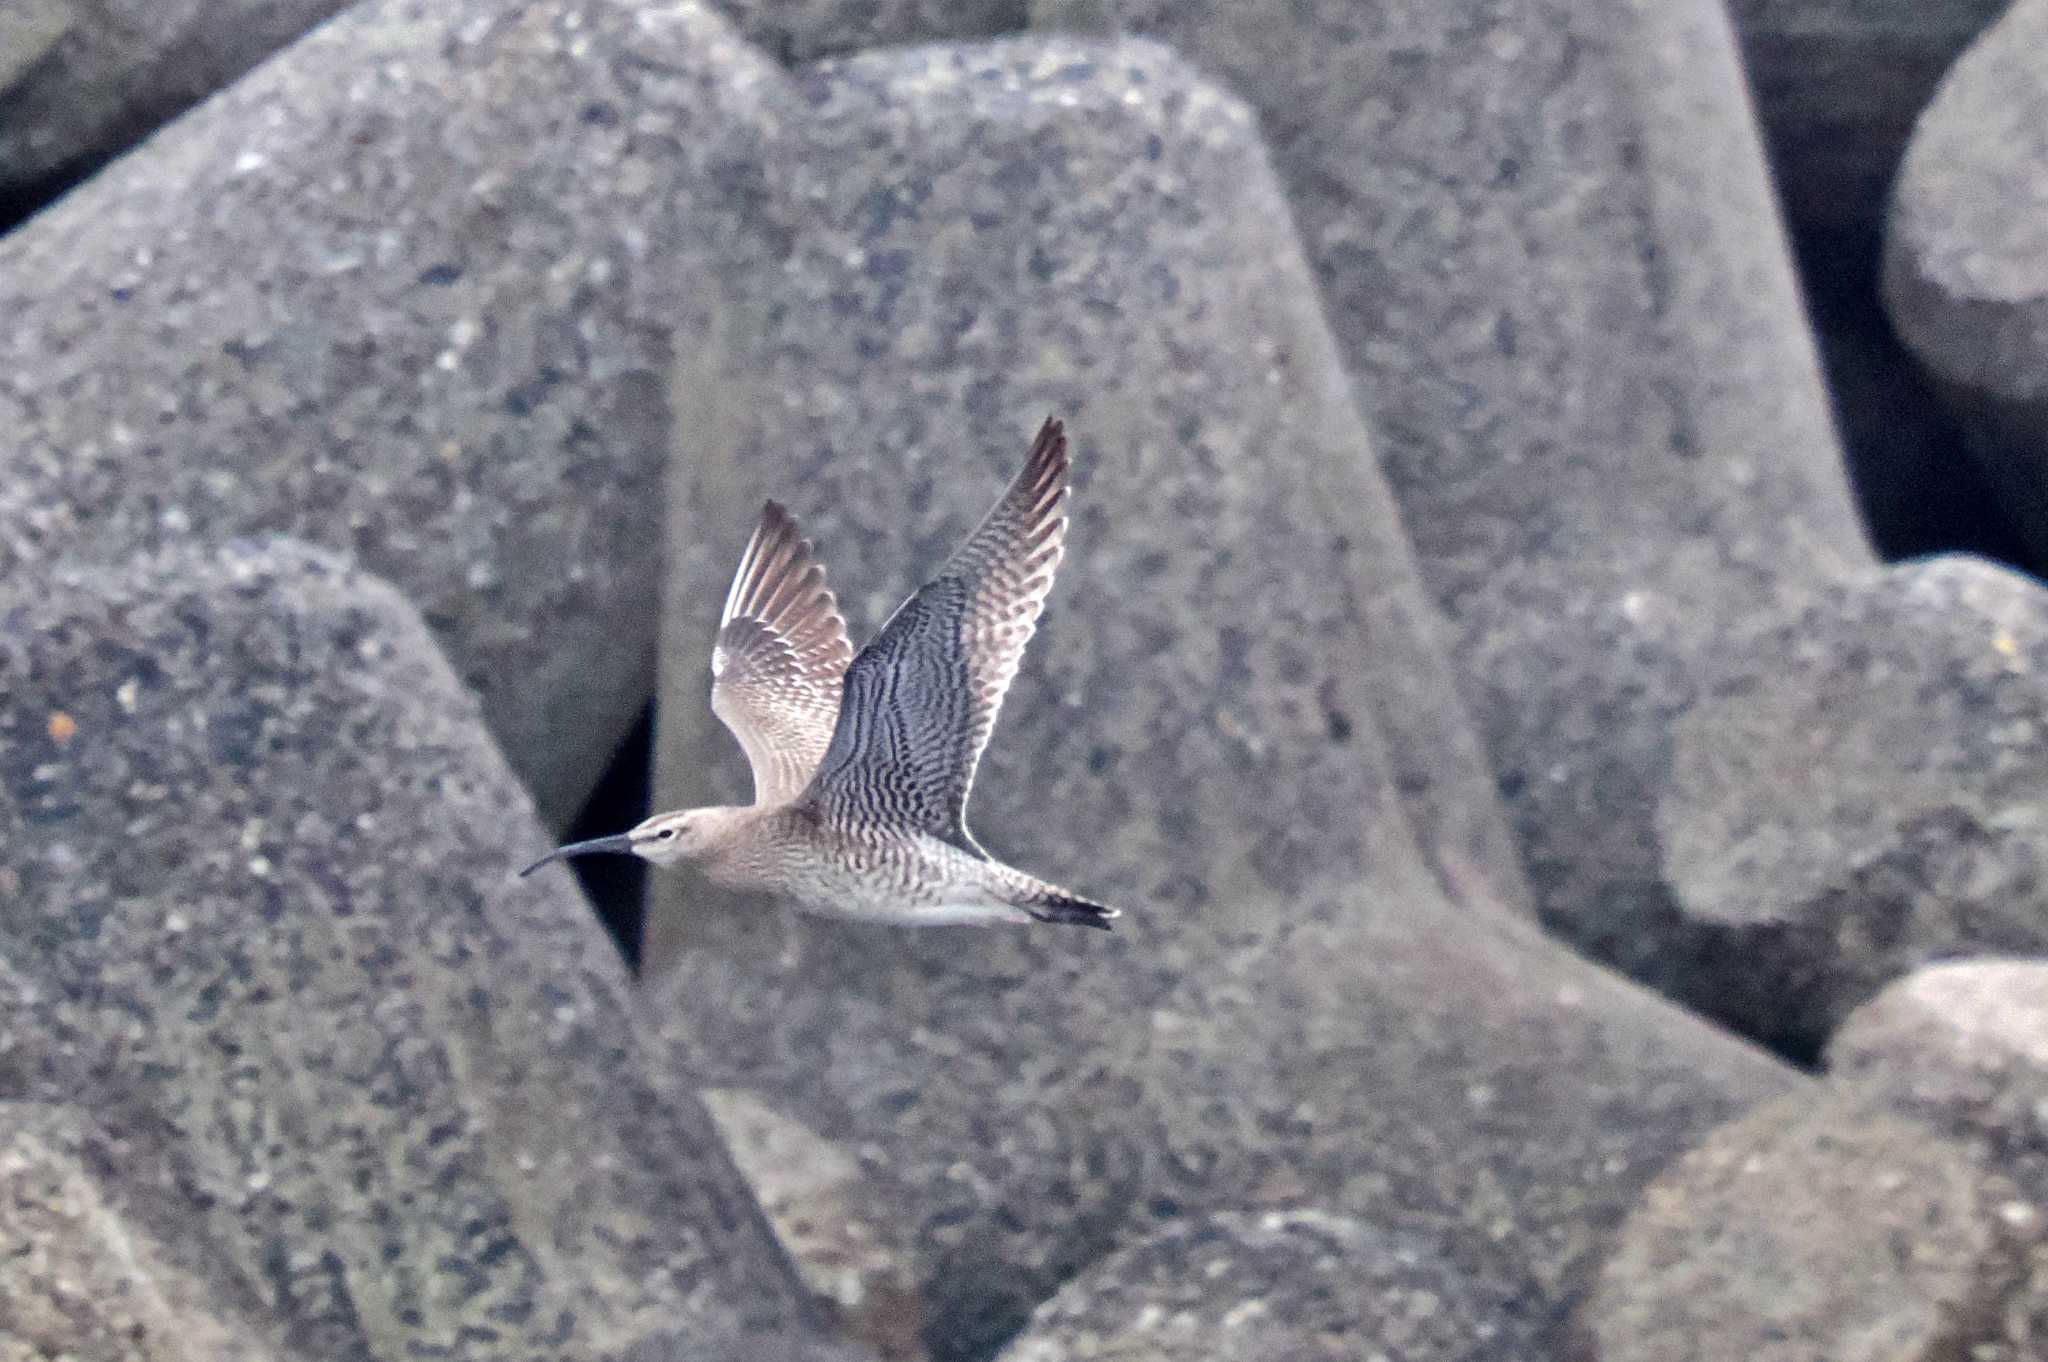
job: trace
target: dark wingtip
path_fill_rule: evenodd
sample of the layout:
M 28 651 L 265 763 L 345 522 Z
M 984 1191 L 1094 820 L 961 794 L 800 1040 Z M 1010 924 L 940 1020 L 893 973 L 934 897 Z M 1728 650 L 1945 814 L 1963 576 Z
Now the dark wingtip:
M 1033 455 L 1037 456 L 1064 449 L 1066 439 L 1063 421 L 1058 416 L 1048 416 L 1045 420 L 1034 440 Z
M 1042 489 L 1064 477 L 1069 465 L 1067 440 L 1063 423 L 1059 418 L 1049 416 L 1035 438 L 1016 486 Z
M 772 497 L 764 500 L 759 524 L 767 539 L 767 544 L 778 546 L 799 536 L 795 519 L 784 504 Z
M 1048 895 L 1026 909 L 1038 922 L 1088 926 L 1104 930 L 1112 930 L 1110 921 L 1121 915 L 1120 909 L 1065 895 Z

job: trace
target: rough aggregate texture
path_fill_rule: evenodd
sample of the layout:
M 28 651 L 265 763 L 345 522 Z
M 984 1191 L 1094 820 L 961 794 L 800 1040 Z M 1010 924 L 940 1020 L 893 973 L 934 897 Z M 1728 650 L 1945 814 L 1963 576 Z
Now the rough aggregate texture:
M 281 543 L 170 553 L 118 569 L 49 572 L 0 596 L 0 843 L 12 848 L 0 897 L 0 949 L 20 983 L 1 1010 L 0 1070 L 14 1099 L 79 1106 L 139 1146 L 109 1173 L 132 1213 L 220 1305 L 271 1322 L 286 1354 L 328 1359 L 757 1357 L 782 1345 L 796 1357 L 804 1298 L 674 1059 L 656 1067 L 631 1040 L 618 957 L 559 872 L 522 882 L 512 872 L 546 842 L 526 800 L 418 619 L 391 589 L 316 551 Z
M 1955 961 L 1922 969 L 1896 982 L 1851 1016 L 1829 1043 L 1827 1057 L 1830 1073 L 1958 1139 L 1975 1144 L 2048 1207 L 2048 960 L 1998 960 Z
M 1652 819 L 1673 723 L 1714 675 L 1754 673 L 1772 664 L 1725 646 L 1730 626 L 1797 606 L 1820 581 L 1865 558 L 1725 13 L 1716 0 L 1408 0 L 1363 7 L 1344 0 L 1035 0 L 1035 24 L 1125 28 L 1162 39 L 1255 105 L 1428 586 L 1450 621 L 1455 675 L 1487 743 L 1546 923 L 1587 951 L 1676 992 L 1689 956 L 1660 869 Z
M 1504 1362 L 1544 1355 L 1526 1320 L 1514 1317 L 1513 1305 L 1480 1297 L 1435 1246 L 1403 1241 L 1352 1219 L 1311 1211 L 1258 1214 L 1226 1213 L 1181 1221 L 1094 1266 L 1035 1313 L 1025 1333 L 1001 1354 L 1001 1362 L 1086 1362 L 1090 1359 L 1144 1358 L 1149 1362 L 1344 1362 L 1366 1357 L 1393 1362 Z
M 1850 1095 L 1801 1093 L 1766 1105 L 1714 1133 L 1655 1180 L 1621 1231 L 1583 1312 L 1586 1356 L 1600 1362 L 1949 1362 L 1960 1357 L 1995 1362 L 2039 1355 L 1996 1336 L 2020 1282 L 2022 1256 L 2043 1225 L 2035 1207 L 2013 1205 L 2006 1188 L 1986 1179 L 1967 1151 L 1917 1123 L 1871 1111 Z
M 1765 0 L 1732 0 L 1730 7 L 1761 126 L 1771 157 L 1777 189 L 1796 228 L 1876 243 L 1891 184 L 1915 122 L 1955 57 L 2002 13 L 2009 0 Z
M 1060 89 L 1030 99 L 992 88 L 986 117 L 1005 146 L 914 144 L 935 121 L 919 103 L 960 94 L 961 76 L 925 93 L 911 56 L 885 107 L 866 114 L 835 89 L 860 77 L 828 64 L 808 76 L 808 118 L 866 117 L 870 134 L 815 136 L 783 191 L 784 232 L 801 236 L 794 259 L 735 284 L 725 323 L 739 345 L 773 346 L 800 329 L 777 314 L 757 337 L 761 298 L 792 274 L 803 305 L 818 324 L 860 330 L 845 353 L 763 356 L 782 367 L 779 387 L 719 369 L 716 340 L 683 357 L 678 401 L 689 409 L 667 569 L 680 605 L 669 624 L 663 742 L 700 781 L 699 752 L 728 742 L 704 704 L 710 644 L 724 587 L 761 497 L 803 488 L 807 506 L 829 505 L 868 472 L 850 461 L 871 446 L 901 455 L 874 490 L 897 489 L 892 514 L 914 521 L 913 553 L 859 558 L 842 537 L 820 544 L 861 640 L 970 527 L 1014 472 L 1036 423 L 1050 412 L 1068 417 L 1097 460 L 1117 460 L 1135 478 L 1131 489 L 1200 534 L 1217 497 L 1238 485 L 1261 487 L 1253 532 L 1273 544 L 1311 534 L 1327 544 L 1333 612 L 1298 625 L 1359 635 L 1366 645 L 1349 654 L 1371 683 L 1348 702 L 1302 694 L 1300 715 L 1341 746 L 1353 724 L 1371 715 L 1389 746 L 1399 793 L 1443 882 L 1498 905 L 1525 909 L 1528 890 L 1499 799 L 1443 650 L 1443 624 L 1428 600 L 1294 245 L 1241 106 L 1230 104 L 1230 163 L 1159 169 L 1178 91 L 1088 90 L 1089 58 L 1079 51 Z M 1117 143 L 1056 153 L 1095 157 L 1106 183 L 1046 164 L 1060 107 L 1085 95 L 1099 108 L 1109 101 L 1130 127 Z M 1173 388 L 1141 430 L 1126 413 L 1145 390 L 1101 372 L 1088 312 L 1114 313 L 1151 372 Z M 1146 482 L 1186 445 L 1210 482 L 1169 503 Z M 1231 188 L 1231 200 L 1205 212 L 1175 175 Z M 1109 530 L 1124 502 L 1079 502 L 1081 523 Z M 736 409 L 721 393 L 766 389 L 776 405 L 764 414 Z M 1273 660 L 1296 685 L 1310 642 L 1295 640 Z M 912 261 L 941 251 L 950 277 L 920 283 Z M 1234 165 L 1260 164 L 1255 197 L 1228 183 Z M 915 386 L 889 407 L 864 392 L 908 377 Z M 939 521 L 938 485 L 959 486 L 961 515 Z M 1136 583 L 1157 575 L 1156 559 L 1123 551 Z M 1234 275 L 1205 293 L 1194 275 L 1215 267 Z M 1210 314 L 1227 305 L 1249 330 L 1239 335 Z M 745 777 L 697 789 L 742 798 Z M 896 357 L 877 352 L 878 337 L 901 326 Z M 1233 655 L 1244 636 L 1212 609 Z M 1055 595 L 1045 637 L 1059 628 L 1063 602 Z M 977 466 L 956 458 L 962 448 L 989 452 Z M 1163 636 L 1142 644 L 1148 657 L 1174 644 Z M 1055 76 L 1056 48 L 1033 79 Z M 657 919 L 648 957 L 664 957 Z M 1244 291 L 1271 287 L 1273 298 L 1253 303 Z M 1258 468 L 1298 470 L 1266 483 Z M 1235 739 L 1256 757 L 1258 734 Z
M 0 195 L 21 192 L 50 177 L 117 152 L 191 105 L 219 89 L 343 5 L 346 0 L 11 0 L 0 14 Z
M 45 60 L 70 29 L 73 19 L 70 5 L 63 0 L 18 0 L 0 12 L 0 94 L 15 90 L 35 67 Z
M 1712 0 L 967 0 L 367 0 L 160 133 L 0 247 L 0 1361 L 1041 1362 L 1071 1358 L 1277 1362 L 2027 1362 L 2048 1353 L 2048 987 L 2040 959 L 1916 966 L 1958 952 L 2045 950 L 2040 588 L 1976 562 L 1873 571 L 1857 538 L 1724 13 Z M 1069 419 L 1080 485 L 1062 582 L 983 766 L 975 822 L 996 852 L 1126 907 L 1117 933 L 867 929 L 784 917 L 662 874 L 643 1011 L 562 871 L 512 880 L 545 835 L 484 724 L 560 827 L 645 699 L 663 615 L 662 803 L 740 796 L 744 767 L 704 702 L 715 609 L 761 497 L 789 500 L 819 541 L 862 637 L 982 512 L 1047 412 Z M 2048 202 L 2048 0 L 2020 0 L 1947 81 L 1902 179 L 1887 282 L 1893 311 L 2048 560 L 2041 207 Z M 285 45 L 336 0 L 0 0 L 0 209 L 31 200 Z M 1991 1 L 1734 0 L 1782 190 L 1812 254 L 1864 241 L 1908 118 Z M 1861 316 L 1837 394 L 1903 519 L 1976 514 L 1945 430 Z M 1544 939 L 1528 915 L 1699 1008 L 1800 1053 L 1835 1031 L 1821 1086 Z M 1016 31 L 1030 22 L 1168 41 L 1043 39 L 802 65 L 840 51 Z
M 2015 0 L 2005 17 L 1983 34 L 1953 67 L 1914 131 L 1895 189 L 1886 245 L 1884 283 L 1887 306 L 1900 335 L 1937 378 L 1964 419 L 1972 450 L 2009 502 L 2036 555 L 2048 554 L 2048 494 L 2041 489 L 2048 462 L 2048 67 L 2040 58 L 2048 46 L 2048 0 Z
M 113 557 L 153 543 L 283 530 L 347 552 L 406 592 L 448 650 L 551 825 L 570 816 L 653 689 L 660 471 L 672 433 L 666 386 L 671 327 L 693 328 L 714 294 L 701 273 L 713 237 L 736 253 L 769 248 L 747 207 L 780 88 L 778 70 L 694 4 L 369 0 L 322 27 L 0 242 L 0 573 L 19 576 L 62 556 Z
M 1026 0 L 711 0 L 712 6 L 727 17 L 742 36 L 788 64 L 801 63 L 836 54 L 889 45 L 991 37 L 1023 29 L 1028 19 Z
M 1541 1316 L 1554 1309 L 1643 1179 L 1715 1122 L 1800 1081 L 1787 1069 L 1551 944 L 1516 914 L 1447 904 L 1417 849 L 1373 703 L 1376 592 L 1398 564 L 1301 259 L 1269 233 L 1285 212 L 1245 107 L 1151 44 L 1046 40 L 868 55 L 805 73 L 813 142 L 775 198 L 794 250 L 773 274 L 735 280 L 762 301 L 685 357 L 677 389 L 707 457 L 678 466 L 661 803 L 739 795 L 744 767 L 703 704 L 711 629 L 739 541 L 762 496 L 794 487 L 858 635 L 874 625 L 986 508 L 1044 413 L 1063 414 L 1077 446 L 1074 519 L 1057 590 L 979 773 L 973 821 L 992 852 L 1127 908 L 1114 933 L 944 928 L 908 932 L 797 918 L 713 896 L 684 872 L 656 875 L 674 953 L 652 997 L 682 1063 L 717 1088 L 745 1089 L 851 1155 L 893 1170 L 934 1358 L 985 1357 L 1076 1269 L 1161 1221 L 1205 1209 L 1314 1206 L 1455 1244 L 1473 1291 Z M 725 540 L 708 561 L 680 544 Z
M 1746 1031 L 1810 1053 L 1848 1012 L 1890 980 L 1929 960 L 1961 954 L 2048 951 L 2048 825 L 2038 803 L 2048 766 L 2048 596 L 2030 579 L 1978 559 L 1948 556 L 1875 572 L 1745 643 L 1749 651 L 1778 658 L 1776 673 L 1707 699 L 1678 726 L 1669 782 L 1656 811 L 1666 867 L 1692 935 L 1705 943 L 1692 986 L 1696 1002 Z
M 1908 1114 L 1973 1150 L 1983 1165 L 2016 1184 L 2017 1194 L 2000 1208 L 2001 1216 L 2025 1244 L 2021 1280 L 2003 1309 L 1979 1329 L 1984 1356 L 2032 1358 L 2048 1352 L 2048 960 L 1979 960 L 1931 966 L 1897 982 L 1851 1016 L 1830 1042 L 1826 1056 L 1832 1076 L 1872 1100 Z
M 910 1259 L 894 1209 L 901 1194 L 890 1169 L 876 1158 L 859 1159 L 829 1143 L 778 1109 L 743 1090 L 706 1089 L 700 1095 L 758 1203 L 814 1294 L 834 1307 L 840 1323 L 853 1336 L 870 1346 L 882 1362 L 916 1362 L 923 1357 L 921 1299 L 906 1269 Z
M 0 1264 L 0 1359 L 88 1359 L 92 1362 L 256 1362 L 267 1355 L 247 1338 L 247 1325 L 213 1318 L 197 1285 L 160 1261 L 146 1235 L 109 1204 L 100 1187 L 112 1158 L 126 1151 L 72 1110 L 27 1103 L 0 1102 Z

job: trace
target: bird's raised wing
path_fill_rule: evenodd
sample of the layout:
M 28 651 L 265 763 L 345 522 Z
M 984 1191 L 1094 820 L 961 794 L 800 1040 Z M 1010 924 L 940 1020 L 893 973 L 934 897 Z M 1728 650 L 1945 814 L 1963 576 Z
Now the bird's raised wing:
M 978 763 L 1049 592 L 1063 551 L 1069 459 L 1063 427 L 1048 419 L 1031 448 L 1025 467 L 980 525 L 931 580 L 905 602 L 849 667 L 838 725 L 809 792 L 811 798 L 856 817 L 905 825 L 980 852 L 965 824 L 965 809 Z
M 744 748 L 753 772 L 756 805 L 784 804 L 804 790 L 831 740 L 840 708 L 843 679 L 853 652 L 833 594 L 825 585 L 825 571 L 791 515 L 770 500 L 744 553 L 727 598 L 712 657 L 712 708 Z

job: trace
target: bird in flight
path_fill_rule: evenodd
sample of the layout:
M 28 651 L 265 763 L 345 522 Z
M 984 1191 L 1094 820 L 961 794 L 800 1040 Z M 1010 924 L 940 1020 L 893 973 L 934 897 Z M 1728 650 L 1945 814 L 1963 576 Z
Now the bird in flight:
M 1120 910 L 1087 900 L 992 858 L 970 833 L 964 815 L 976 768 L 1052 585 L 1063 552 L 1070 459 L 1062 423 L 1050 418 L 1039 431 L 1019 476 L 937 574 L 904 602 L 856 657 L 822 567 L 786 509 L 768 501 L 729 590 L 713 652 L 711 707 L 744 748 L 754 775 L 754 804 L 659 813 L 623 834 L 560 846 L 521 874 L 562 858 L 592 853 L 633 853 L 659 866 L 687 859 L 724 887 L 770 892 L 818 915 L 896 925 L 1067 923 L 1107 929 Z

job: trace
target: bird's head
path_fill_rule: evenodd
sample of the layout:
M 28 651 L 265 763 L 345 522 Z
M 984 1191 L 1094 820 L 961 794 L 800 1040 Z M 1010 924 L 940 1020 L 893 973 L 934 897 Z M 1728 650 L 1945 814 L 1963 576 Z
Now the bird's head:
M 519 873 L 524 876 L 553 861 L 589 854 L 632 854 L 658 865 L 664 865 L 699 854 L 706 848 L 712 829 L 708 811 L 694 809 L 656 814 L 625 833 L 565 845 L 550 852 Z

